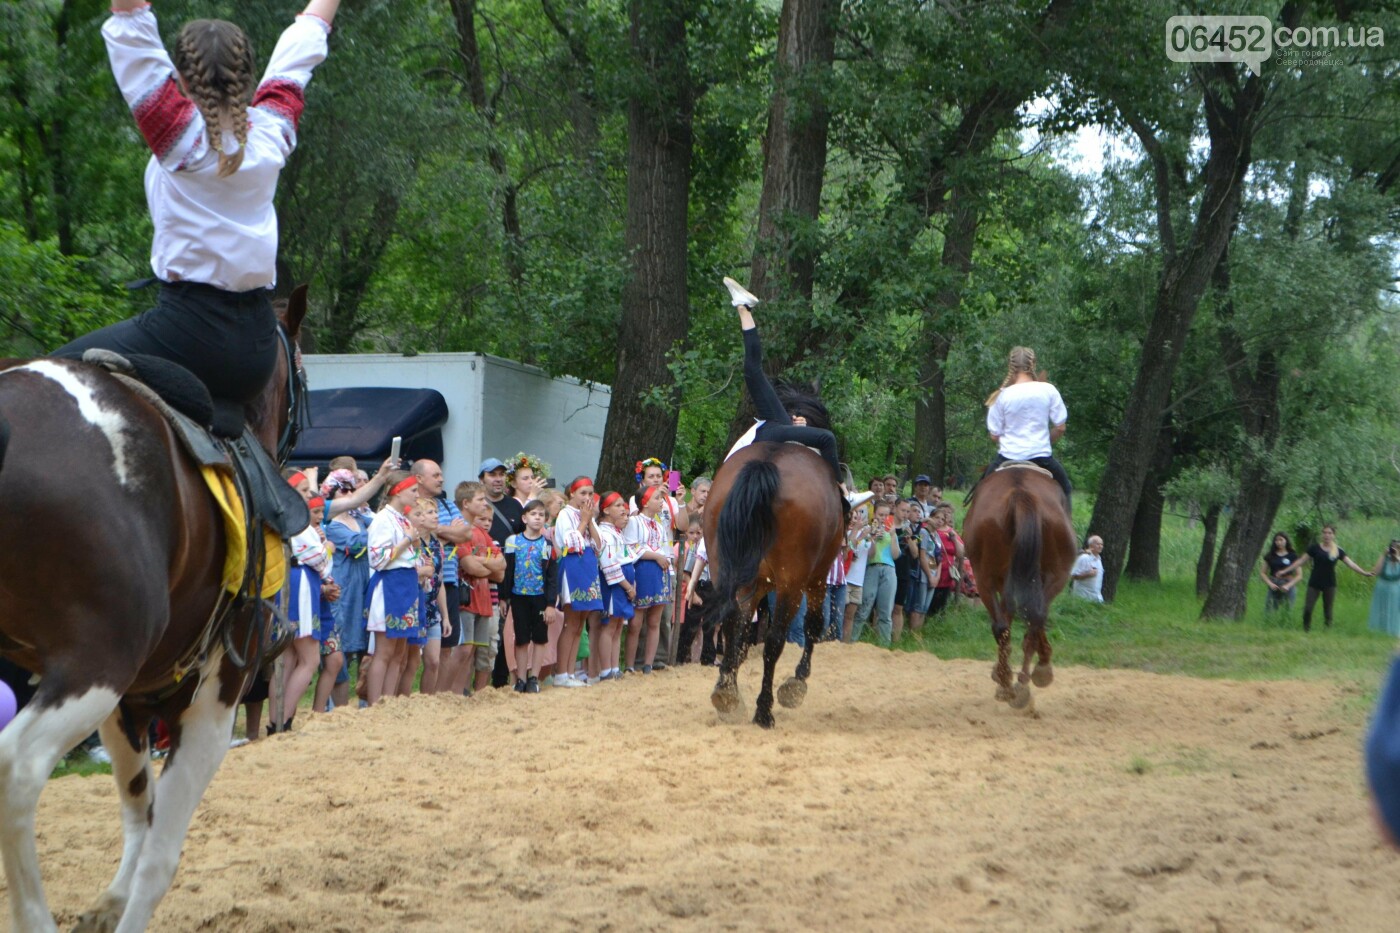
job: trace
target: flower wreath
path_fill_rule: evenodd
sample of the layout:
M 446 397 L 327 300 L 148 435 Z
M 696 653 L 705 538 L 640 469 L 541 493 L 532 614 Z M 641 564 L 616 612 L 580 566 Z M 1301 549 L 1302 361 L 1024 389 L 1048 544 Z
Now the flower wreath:
M 531 469 L 538 479 L 548 478 L 550 471 L 549 465 L 536 456 L 520 452 L 510 459 L 508 466 L 508 480 L 513 481 L 518 469 L 524 467 Z
M 654 458 L 648 458 L 637 461 L 635 467 L 635 482 L 640 487 L 647 468 L 655 466 L 660 467 L 664 475 L 667 471 L 667 465 L 658 459 Z

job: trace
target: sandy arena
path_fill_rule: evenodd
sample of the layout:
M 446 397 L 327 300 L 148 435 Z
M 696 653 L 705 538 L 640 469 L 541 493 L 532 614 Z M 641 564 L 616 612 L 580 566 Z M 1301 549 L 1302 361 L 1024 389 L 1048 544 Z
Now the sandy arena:
M 157 913 L 153 929 L 172 931 L 672 930 L 1394 930 L 1400 927 L 1400 856 L 1380 847 L 1368 816 L 1359 758 L 1362 707 L 1337 684 L 1301 682 L 1240 683 L 1062 667 L 1031 718 L 994 701 L 988 665 L 856 646 L 820 648 L 808 701 L 799 710 L 779 710 L 776 729 L 720 724 L 707 699 L 713 672 L 691 667 L 588 689 L 524 696 L 500 690 L 471 700 L 416 697 L 304 721 L 296 732 L 231 751 L 196 815 L 174 886 Z M 61 926 L 70 926 L 115 871 L 120 851 L 116 796 L 110 777 L 53 781 L 41 799 L 39 845 L 49 898 Z M 740 675 L 750 712 L 760 670 L 755 658 Z

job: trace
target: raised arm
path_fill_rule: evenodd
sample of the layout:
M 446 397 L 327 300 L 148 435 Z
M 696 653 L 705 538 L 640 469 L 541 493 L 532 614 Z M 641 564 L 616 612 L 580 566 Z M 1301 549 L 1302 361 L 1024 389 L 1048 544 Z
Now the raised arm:
M 340 0 L 312 0 L 304 10 L 303 15 L 314 16 L 324 21 L 328 26 L 332 25 L 340 4 Z

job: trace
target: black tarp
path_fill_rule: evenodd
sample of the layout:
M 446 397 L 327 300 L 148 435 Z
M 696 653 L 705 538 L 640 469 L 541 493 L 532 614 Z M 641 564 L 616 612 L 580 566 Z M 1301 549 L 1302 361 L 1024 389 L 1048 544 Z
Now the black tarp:
M 345 455 L 354 457 L 362 469 L 372 475 L 389 453 L 393 436 L 402 437 L 401 457 L 404 462 L 427 458 L 441 463 L 443 456 L 442 428 L 449 416 L 447 403 L 441 393 L 432 389 L 376 388 L 315 389 L 309 392 L 310 424 L 303 431 L 289 462 L 298 466 L 318 465 L 323 467 L 334 457 Z

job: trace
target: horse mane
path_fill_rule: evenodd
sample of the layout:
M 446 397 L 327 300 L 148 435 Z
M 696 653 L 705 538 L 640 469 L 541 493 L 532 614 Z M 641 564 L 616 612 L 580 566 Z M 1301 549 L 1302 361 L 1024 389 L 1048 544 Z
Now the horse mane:
M 830 413 L 818 394 L 819 388 L 816 383 L 796 383 L 783 379 L 774 380 L 774 391 L 786 411 L 791 415 L 805 417 L 808 426 L 831 430 L 831 418 Z

